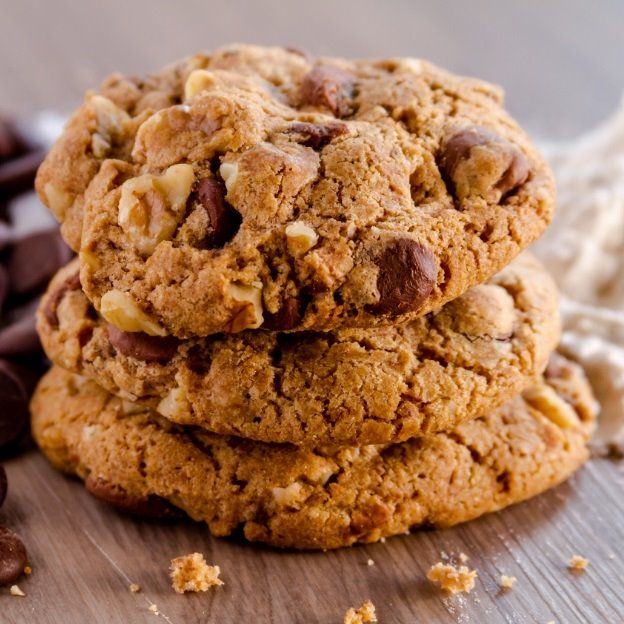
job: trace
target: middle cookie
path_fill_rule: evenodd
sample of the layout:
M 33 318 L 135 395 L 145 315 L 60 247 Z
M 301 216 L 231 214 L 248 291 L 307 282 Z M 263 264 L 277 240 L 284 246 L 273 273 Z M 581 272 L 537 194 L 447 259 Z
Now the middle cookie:
M 186 340 L 120 331 L 99 317 L 81 290 L 76 260 L 60 271 L 53 280 L 39 310 L 38 327 L 46 354 L 59 366 L 92 379 L 117 396 L 150 406 L 176 423 L 201 427 L 214 432 L 270 442 L 289 442 L 303 446 L 384 444 L 453 428 L 461 422 L 496 407 L 529 386 L 543 371 L 559 337 L 558 297 L 556 287 L 541 265 L 528 255 L 523 255 L 484 285 L 477 286 L 435 312 L 401 326 L 336 331 L 331 333 L 280 333 L 256 331 Z

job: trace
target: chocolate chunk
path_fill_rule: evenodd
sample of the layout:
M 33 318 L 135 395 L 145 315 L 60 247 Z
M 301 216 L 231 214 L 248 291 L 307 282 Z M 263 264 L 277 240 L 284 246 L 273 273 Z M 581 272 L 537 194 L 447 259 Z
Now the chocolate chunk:
M 182 512 L 163 498 L 153 495 L 142 497 L 131 495 L 122 487 L 101 478 L 90 475 L 85 480 L 86 489 L 97 499 L 110 505 L 123 512 L 140 518 L 155 519 L 178 518 L 183 516 Z
M 225 188 L 220 182 L 213 178 L 204 178 L 199 183 L 197 190 L 197 197 L 207 213 L 210 224 L 210 231 L 205 238 L 202 245 L 207 248 L 221 247 L 235 236 L 242 220 L 241 215 L 225 201 Z
M 57 311 L 59 305 L 66 293 L 72 291 L 80 289 L 81 287 L 79 272 L 77 272 L 65 280 L 52 294 L 48 295 L 45 305 L 43 309 L 43 314 L 48 323 L 54 328 L 58 328 L 59 322 Z
M 110 324 L 107 327 L 109 340 L 111 344 L 116 350 L 124 355 L 147 362 L 167 363 L 175 354 L 179 343 L 178 339 L 172 336 L 151 336 L 142 332 L 125 332 Z
M 336 137 L 348 132 L 348 128 L 346 124 L 340 122 L 331 124 L 322 124 L 302 122 L 297 122 L 290 125 L 286 130 L 287 133 L 294 135 L 300 143 L 314 149 L 320 149 L 329 143 Z
M 0 164 L 0 198 L 9 198 L 28 190 L 32 189 L 36 173 L 45 156 L 46 152 L 42 150 L 37 150 L 6 161 Z
M 19 438 L 26 428 L 29 420 L 29 399 L 34 386 L 36 375 L 31 371 L 22 367 L 4 360 L 0 360 L 0 448 L 4 448 Z
M 0 464 L 0 507 L 2 506 L 6 498 L 8 487 L 8 482 L 6 472 L 3 466 Z
M 0 312 L 2 311 L 5 301 L 9 291 L 9 277 L 8 272 L 4 266 L 0 264 Z
M 439 164 L 442 171 L 447 180 L 454 188 L 456 194 L 461 199 L 475 192 L 487 191 L 482 186 L 482 180 L 491 175 L 491 170 L 499 171 L 498 180 L 487 180 L 491 187 L 497 190 L 503 197 L 525 182 L 529 174 L 529 164 L 525 155 L 514 145 L 491 130 L 478 126 L 470 126 L 454 134 L 445 142 Z M 481 171 L 475 161 L 474 171 L 471 167 L 463 176 L 462 180 L 458 166 L 463 163 L 469 163 L 472 157 L 472 150 L 476 147 L 489 147 L 491 152 L 491 163 L 486 167 L 481 162 Z
M 11 285 L 11 291 L 19 295 L 36 291 L 44 287 L 56 272 L 72 258 L 72 252 L 62 239 L 57 230 L 50 230 L 25 237 L 14 244 L 9 256 L 7 264 Z
M 22 574 L 27 563 L 27 555 L 26 550 L 20 538 L 12 531 L 5 527 L 0 527 L 0 586 L 7 585 L 15 582 Z
M 264 315 L 265 319 L 263 325 L 266 329 L 283 331 L 291 329 L 297 326 L 301 320 L 301 308 L 299 300 L 294 297 L 286 297 L 278 311 L 274 314 L 265 310 Z
M 418 310 L 427 299 L 436 283 L 438 270 L 435 258 L 430 250 L 414 240 L 406 238 L 399 238 L 388 245 L 376 261 L 379 270 L 377 280 L 377 286 L 380 297 L 378 303 L 368 307 L 373 313 L 382 314 L 396 315 Z
M 203 348 L 197 345 L 195 345 L 189 349 L 185 362 L 189 370 L 195 374 L 201 376 L 205 376 L 210 371 L 211 363 L 211 355 L 208 349 Z
M 304 76 L 299 93 L 300 99 L 304 105 L 327 108 L 337 117 L 344 117 L 350 113 L 350 101 L 355 81 L 352 75 L 338 67 L 329 65 L 317 65 Z
M 0 163 L 15 157 L 24 152 L 24 143 L 15 126 L 10 120 L 4 118 L 0 118 Z

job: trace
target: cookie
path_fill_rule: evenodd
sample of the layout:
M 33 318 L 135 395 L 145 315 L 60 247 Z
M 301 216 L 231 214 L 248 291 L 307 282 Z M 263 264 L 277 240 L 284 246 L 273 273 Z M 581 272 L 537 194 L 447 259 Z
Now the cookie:
M 289 442 L 310 447 L 395 442 L 456 426 L 460 422 L 498 406 L 531 384 L 542 372 L 560 336 L 556 286 L 538 262 L 524 254 L 486 284 L 475 287 L 440 310 L 401 326 L 336 331 L 332 333 L 284 333 L 255 331 L 185 340 L 122 332 L 97 315 L 80 289 L 76 263 L 69 264 L 53 281 L 40 307 L 38 329 L 48 356 L 59 366 L 94 380 L 115 395 L 150 406 L 176 423 L 198 426 L 215 432 L 270 442 Z
M 262 327 L 277 330 L 323 330 L 396 324 L 422 316 L 495 274 L 543 231 L 552 218 L 554 187 L 551 171 L 520 128 L 503 109 L 501 91 L 483 82 L 453 75 L 426 62 L 410 59 L 363 61 L 308 57 L 285 49 L 236 46 L 189 58 L 145 79 L 110 77 L 97 93 L 90 92 L 39 171 L 36 187 L 43 201 L 63 223 L 63 234 L 81 255 L 81 280 L 87 296 L 109 321 L 121 329 L 183 338 Z
M 155 413 L 120 401 L 93 383 L 54 367 L 41 382 L 32 402 L 32 432 L 39 446 L 55 467 L 85 479 L 87 488 L 100 498 L 126 509 L 138 509 L 146 505 L 183 509 L 192 519 L 205 521 L 214 535 L 225 536 L 240 530 L 247 539 L 282 547 L 305 548 L 335 548 L 361 542 L 371 542 L 421 526 L 447 527 L 536 495 L 564 480 L 587 459 L 586 443 L 595 421 L 595 403 L 581 369 L 561 358 L 543 380 L 499 409 L 465 423 L 449 433 L 439 433 L 393 445 L 353 447 L 312 451 L 289 445 L 270 444 L 205 433 L 195 428 L 176 427 Z

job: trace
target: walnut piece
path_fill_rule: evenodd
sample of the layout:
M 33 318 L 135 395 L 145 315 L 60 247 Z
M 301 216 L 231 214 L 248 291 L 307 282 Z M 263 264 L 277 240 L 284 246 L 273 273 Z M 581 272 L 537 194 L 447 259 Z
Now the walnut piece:
M 66 212 L 72 204 L 74 200 L 74 196 L 70 193 L 60 188 L 51 182 L 45 184 L 43 191 L 46 204 L 57 220 L 62 222 L 65 218 Z
M 292 255 L 303 255 L 317 244 L 319 238 L 313 228 L 300 221 L 296 221 L 288 225 L 285 229 L 287 240 L 288 249 Z
M 178 419 L 190 413 L 190 406 L 185 392 L 182 388 L 176 387 L 171 389 L 167 395 L 160 401 L 156 409 L 161 414 L 167 418 Z
M 152 336 L 162 336 L 166 335 L 165 329 L 153 320 L 139 307 L 130 294 L 114 289 L 107 292 L 102 296 L 100 304 L 100 311 L 102 315 L 109 323 L 122 330 L 128 332 L 143 332 Z
M 523 397 L 527 403 L 543 414 L 556 425 L 564 429 L 578 427 L 580 424 L 580 419 L 573 407 L 558 395 L 551 386 L 545 384 L 541 384 L 524 392 Z
M 215 84 L 215 82 L 213 74 L 207 70 L 197 69 L 190 73 L 186 81 L 184 88 L 184 100 L 188 101 L 194 98 L 197 94 L 210 88 Z
M 255 284 L 249 285 L 236 283 L 228 284 L 228 293 L 234 301 L 241 304 L 238 308 L 230 323 L 228 330 L 233 333 L 239 332 L 245 329 L 259 327 L 264 321 L 261 296 L 262 294 L 262 288 L 261 284 Z

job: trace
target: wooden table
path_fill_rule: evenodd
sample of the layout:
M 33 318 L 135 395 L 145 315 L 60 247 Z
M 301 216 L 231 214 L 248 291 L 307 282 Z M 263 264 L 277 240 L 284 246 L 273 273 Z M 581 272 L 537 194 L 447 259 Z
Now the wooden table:
M 394 538 L 382 544 L 329 553 L 297 554 L 250 546 L 237 541 L 211 539 L 202 525 L 133 522 L 93 500 L 78 483 L 55 473 L 34 449 L 6 461 L 11 491 L 0 515 L 0 523 L 18 529 L 29 549 L 34 573 L 19 583 L 27 595 L 21 599 L 0 591 L 0 621 L 9 624 L 155 623 L 158 617 L 170 623 L 338 623 L 347 608 L 372 598 L 382 623 L 521 623 L 624 622 L 624 506 L 622 502 L 622 464 L 595 459 L 566 484 L 527 503 L 453 529 Z M 623 3 L 562 0 L 503 2 L 428 2 L 353 0 L 288 3 L 283 0 L 223 2 L 145 0 L 96 2 L 1 0 L 0 9 L 0 108 L 25 116 L 45 107 L 69 111 L 87 87 L 95 84 L 109 71 L 143 72 L 190 52 L 234 40 L 299 45 L 318 53 L 354 55 L 415 55 L 429 58 L 456 71 L 478 75 L 506 86 L 510 110 L 533 132 L 549 138 L 570 137 L 602 119 L 617 104 L 624 82 Z M 177 596 L 170 587 L 167 572 L 170 558 L 191 551 L 202 551 L 209 562 L 220 564 L 226 585 L 201 595 Z M 475 590 L 466 597 L 446 597 L 425 581 L 426 570 L 445 555 L 455 556 L 464 551 L 479 574 Z M 565 568 L 571 555 L 578 553 L 591 559 L 588 571 L 575 576 Z M 505 594 L 498 589 L 500 574 L 517 576 L 517 587 Z M 139 583 L 144 590 L 136 595 L 129 592 L 129 583 Z M 151 603 L 158 605 L 159 617 L 147 610 Z

